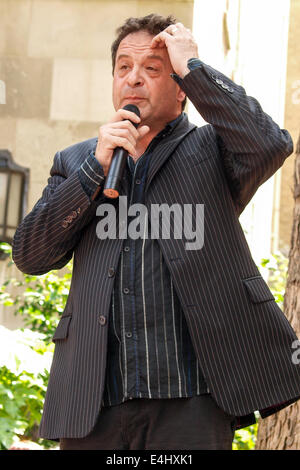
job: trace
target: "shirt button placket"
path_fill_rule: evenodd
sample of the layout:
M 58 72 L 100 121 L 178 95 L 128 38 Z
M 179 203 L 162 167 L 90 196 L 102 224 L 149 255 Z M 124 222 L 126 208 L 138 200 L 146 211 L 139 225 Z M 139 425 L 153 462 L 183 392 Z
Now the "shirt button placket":
M 139 362 L 136 348 L 137 334 L 136 330 L 135 291 L 135 263 L 136 241 L 128 236 L 128 240 L 124 249 L 124 260 L 126 260 L 124 264 L 125 270 L 122 278 L 127 281 L 127 286 L 123 288 L 124 303 L 125 311 L 125 318 L 123 334 L 127 352 L 127 359 L 132 366 L 128 370 L 128 383 L 127 381 L 128 390 L 139 390 L 139 380 L 137 383 L 137 366 L 139 370 Z M 139 203 L 143 202 L 139 198 L 139 196 L 141 189 L 142 180 L 140 176 L 140 168 L 141 161 L 139 161 L 132 176 L 131 195 L 131 204 Z M 131 218 L 128 222 L 129 225 Z

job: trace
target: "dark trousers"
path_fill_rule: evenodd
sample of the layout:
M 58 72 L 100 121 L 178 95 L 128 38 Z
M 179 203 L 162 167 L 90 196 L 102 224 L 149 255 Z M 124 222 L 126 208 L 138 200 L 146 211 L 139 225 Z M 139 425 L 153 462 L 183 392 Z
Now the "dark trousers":
M 60 440 L 60 450 L 171 450 L 175 449 L 180 450 L 231 450 L 235 427 L 235 417 L 227 414 L 219 408 L 209 394 L 188 398 L 160 399 L 149 399 L 141 398 L 129 400 L 119 405 L 102 408 L 95 427 L 89 435 L 83 438 L 64 438 Z

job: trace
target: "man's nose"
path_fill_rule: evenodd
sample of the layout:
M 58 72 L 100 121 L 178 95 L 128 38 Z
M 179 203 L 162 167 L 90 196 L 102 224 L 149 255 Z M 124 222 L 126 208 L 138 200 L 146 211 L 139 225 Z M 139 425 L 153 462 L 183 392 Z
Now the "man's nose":
M 127 76 L 127 79 L 129 86 L 133 87 L 140 86 L 143 84 L 143 80 L 140 68 L 138 67 L 133 67 Z

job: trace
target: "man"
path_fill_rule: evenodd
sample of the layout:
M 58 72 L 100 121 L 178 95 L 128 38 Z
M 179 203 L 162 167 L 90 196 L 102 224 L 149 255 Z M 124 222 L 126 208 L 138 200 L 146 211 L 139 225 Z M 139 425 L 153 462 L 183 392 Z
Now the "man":
M 150 15 L 139 19 L 130 18 L 117 32 L 118 36 L 112 47 L 113 69 L 113 103 L 116 111 L 110 122 L 100 127 L 98 139 L 90 139 L 56 154 L 49 181 L 40 200 L 18 228 L 14 239 L 13 258 L 21 271 L 38 274 L 62 267 L 74 256 L 72 284 L 65 309 L 54 336 L 56 346 L 40 430 L 41 437 L 59 440 L 62 449 L 231 449 L 234 430 L 255 422 L 254 411 L 259 409 L 263 418 L 297 400 L 300 395 L 299 365 L 292 362 L 293 343 L 297 338 L 277 304 L 251 257 L 238 217 L 259 186 L 277 170 L 292 151 L 292 142 L 287 131 L 281 129 L 264 113 L 256 100 L 246 95 L 244 89 L 201 61 L 191 32 L 171 18 Z M 189 231 L 177 237 L 178 219 L 170 228 L 170 237 L 151 237 L 152 229 L 163 228 L 162 219 L 149 217 L 149 225 L 144 223 L 141 237 L 107 236 L 102 231 L 106 211 L 113 207 L 121 227 L 124 222 L 118 200 L 104 197 L 103 188 L 115 147 L 123 147 L 129 154 L 122 182 L 119 200 L 128 202 L 128 222 L 132 222 L 131 207 L 136 204 L 147 209 L 146 216 L 156 206 L 183 208 L 186 226 L 198 224 L 205 228 L 205 243 L 200 230 L 200 243 L 188 247 Z M 200 128 L 189 123 L 183 109 L 186 95 L 209 124 Z M 121 108 L 130 103 L 138 106 L 141 117 Z

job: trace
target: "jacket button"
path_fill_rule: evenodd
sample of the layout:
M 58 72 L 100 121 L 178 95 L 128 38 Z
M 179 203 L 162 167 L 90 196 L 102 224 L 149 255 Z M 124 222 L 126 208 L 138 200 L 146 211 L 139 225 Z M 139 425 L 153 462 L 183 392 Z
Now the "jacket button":
M 64 228 L 67 228 L 69 224 L 68 223 L 65 219 L 62 224 L 63 229 Z
M 103 326 L 107 323 L 107 318 L 105 316 L 101 315 L 100 314 L 99 321 L 100 325 Z
M 77 217 L 77 212 L 76 211 L 72 211 L 72 215 L 71 213 L 73 219 Z
M 70 215 L 66 217 L 65 220 L 69 223 L 71 223 L 73 219 L 74 218 Z
M 114 268 L 110 267 L 108 270 L 108 277 L 113 277 L 115 275 L 115 271 Z

